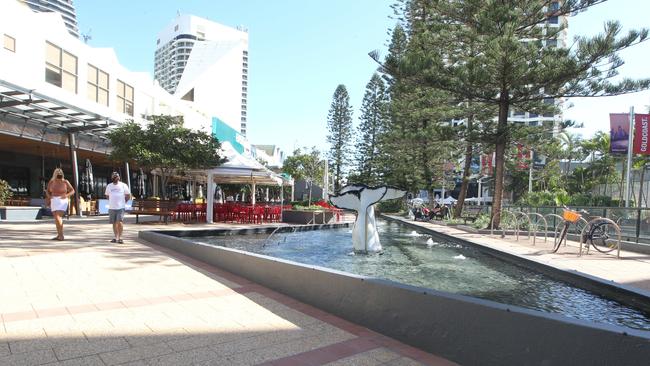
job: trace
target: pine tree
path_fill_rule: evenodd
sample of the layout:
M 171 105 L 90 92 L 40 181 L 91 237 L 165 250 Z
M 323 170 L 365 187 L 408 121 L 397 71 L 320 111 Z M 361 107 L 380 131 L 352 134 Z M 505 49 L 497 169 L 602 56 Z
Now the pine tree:
M 631 31 L 621 36 L 621 25 L 617 22 L 606 22 L 603 34 L 590 38 L 578 36 L 572 48 L 557 47 L 558 38 L 568 24 L 562 19 L 601 3 L 605 0 L 509 0 L 495 1 L 473 0 L 407 0 L 405 10 L 416 4 L 421 16 L 426 15 L 420 38 L 423 52 L 414 54 L 407 64 L 419 66 L 422 79 L 428 86 L 448 92 L 458 101 L 484 104 L 498 108 L 497 122 L 489 126 L 486 140 L 493 144 L 496 156 L 494 197 L 492 213 L 495 226 L 499 225 L 504 186 L 506 149 L 513 136 L 513 127 L 508 122 L 509 112 L 513 109 L 545 114 L 556 110 L 553 99 L 579 96 L 600 97 L 634 92 L 650 87 L 650 80 L 623 79 L 612 81 L 623 62 L 617 52 L 646 40 L 648 30 Z M 405 11 L 406 20 L 411 15 Z
M 351 151 L 350 146 L 352 134 L 352 106 L 350 105 L 348 92 L 345 86 L 342 84 L 338 85 L 333 95 L 333 100 L 328 115 L 328 132 L 327 141 L 331 146 L 328 155 L 331 167 L 334 172 L 334 186 L 335 192 L 339 190 L 343 177 L 350 162 L 350 155 Z
M 361 183 L 372 185 L 379 183 L 380 179 L 380 174 L 378 158 L 380 154 L 380 139 L 386 127 L 388 116 L 388 97 L 386 91 L 385 85 L 380 76 L 375 72 L 367 85 L 361 109 L 361 122 L 358 127 L 358 140 L 356 145 L 355 160 L 357 173 L 356 180 Z

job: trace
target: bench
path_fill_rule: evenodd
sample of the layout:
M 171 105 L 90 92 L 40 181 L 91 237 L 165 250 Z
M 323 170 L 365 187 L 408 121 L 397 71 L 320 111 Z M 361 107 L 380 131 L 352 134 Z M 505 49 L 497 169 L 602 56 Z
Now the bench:
M 479 216 L 483 211 L 484 207 L 480 206 L 466 206 L 468 207 L 463 207 L 463 210 L 460 218 L 463 219 L 465 225 L 468 222 L 466 221 L 475 222 Z
M 164 218 L 165 225 L 167 224 L 169 217 L 174 215 L 178 204 L 176 201 L 152 200 L 134 200 L 132 204 L 132 210 L 127 212 L 136 215 L 136 223 L 139 223 L 139 215 L 150 215 L 159 216 L 159 220 Z

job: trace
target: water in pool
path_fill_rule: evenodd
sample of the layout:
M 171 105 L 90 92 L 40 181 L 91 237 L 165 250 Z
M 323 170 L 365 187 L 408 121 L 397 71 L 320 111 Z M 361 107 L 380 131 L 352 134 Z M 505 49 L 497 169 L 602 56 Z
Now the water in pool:
M 382 255 L 353 255 L 351 240 L 351 228 L 284 233 L 277 233 L 269 238 L 269 234 L 251 235 L 202 237 L 196 241 L 228 247 L 357 274 L 387 279 L 406 284 L 466 295 L 542 311 L 562 314 L 574 318 L 618 325 L 650 331 L 650 315 L 620 303 L 516 265 L 509 263 L 480 251 L 474 247 L 439 241 L 426 234 L 421 234 L 403 225 L 394 222 L 378 221 L 378 227 L 384 251 Z

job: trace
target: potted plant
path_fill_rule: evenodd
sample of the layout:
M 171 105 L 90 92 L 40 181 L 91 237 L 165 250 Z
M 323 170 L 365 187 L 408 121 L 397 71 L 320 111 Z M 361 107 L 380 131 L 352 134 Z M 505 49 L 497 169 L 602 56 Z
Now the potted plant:
M 0 180 L 0 206 L 4 205 L 5 203 L 12 195 L 13 194 L 10 186 L 7 182 L 1 179 Z

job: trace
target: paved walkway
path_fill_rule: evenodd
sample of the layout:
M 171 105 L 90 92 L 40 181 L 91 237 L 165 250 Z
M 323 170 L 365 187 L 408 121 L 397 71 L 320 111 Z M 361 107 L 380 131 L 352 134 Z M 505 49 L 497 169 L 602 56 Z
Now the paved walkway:
M 625 251 L 621 251 L 621 259 L 617 259 L 615 250 L 609 254 L 603 254 L 591 249 L 588 255 L 583 252 L 582 257 L 578 256 L 579 249 L 578 242 L 569 240 L 567 246 L 562 246 L 557 253 L 551 253 L 554 241 L 550 237 L 546 243 L 543 237 L 538 237 L 535 244 L 523 234 L 517 241 L 514 235 L 509 235 L 504 238 L 500 238 L 500 231 L 493 236 L 467 232 L 450 226 L 441 225 L 434 222 L 416 222 L 396 216 L 390 217 L 456 237 L 478 244 L 487 246 L 505 252 L 517 255 L 550 265 L 561 269 L 576 271 L 646 291 L 650 291 L 650 255 Z
M 112 234 L 105 218 L 66 222 L 64 242 L 48 240 L 54 235 L 54 224 L 0 224 L 0 319 L 0 365 L 256 365 L 454 365 L 451 362 L 400 343 L 241 278 L 157 246 L 137 241 L 137 230 L 188 225 L 178 225 L 127 224 L 124 245 L 109 244 Z

